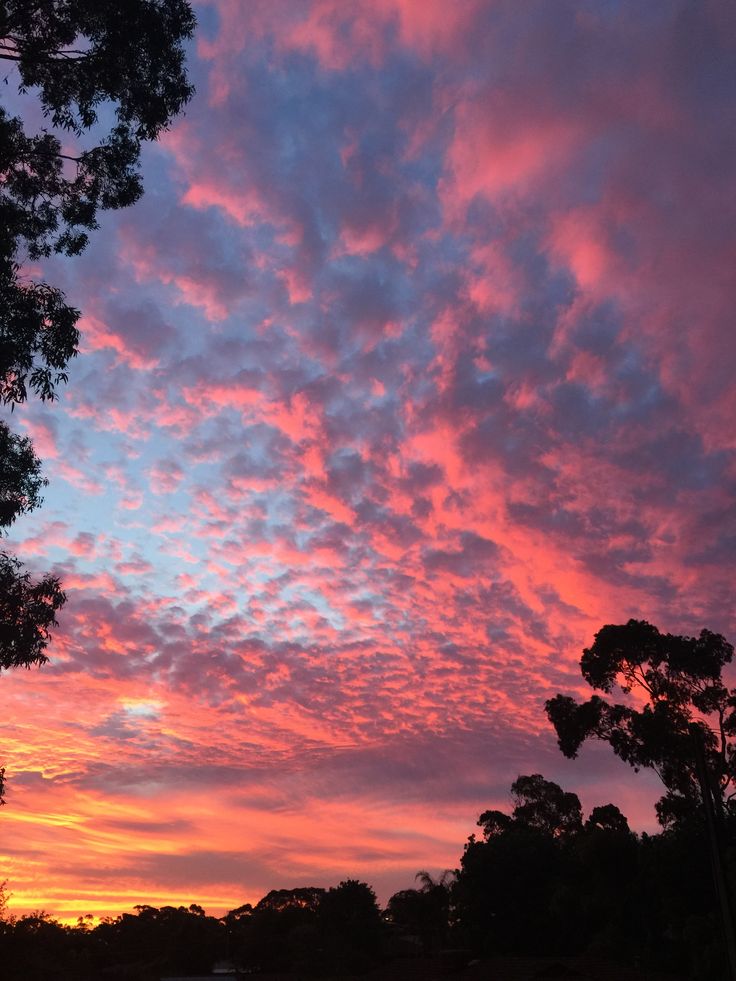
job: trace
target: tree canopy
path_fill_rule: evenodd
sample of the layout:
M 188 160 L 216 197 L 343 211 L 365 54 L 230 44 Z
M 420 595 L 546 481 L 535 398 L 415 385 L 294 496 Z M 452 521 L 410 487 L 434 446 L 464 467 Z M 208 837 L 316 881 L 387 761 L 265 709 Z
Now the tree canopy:
M 35 93 L 50 127 L 28 134 L 22 120 L 0 108 L 0 218 L 4 230 L 0 246 L 0 397 L 6 402 L 24 402 L 29 388 L 42 398 L 53 398 L 56 386 L 67 379 L 64 369 L 78 347 L 77 321 L 79 313 L 56 288 L 24 279 L 21 265 L 26 256 L 32 260 L 57 252 L 72 255 L 81 252 L 97 222 L 97 211 L 131 206 L 142 194 L 139 160 L 143 141 L 155 139 L 193 95 L 185 70 L 185 41 L 192 36 L 196 18 L 186 0 L 8 0 L 0 5 L 0 59 L 15 63 L 19 91 Z
M 35 454 L 30 439 L 13 434 L 6 424 L 0 420 L 0 459 L 4 463 L 0 472 L 0 528 L 6 528 L 14 522 L 17 517 L 32 510 L 41 503 L 41 490 L 48 483 L 41 473 L 41 463 Z
M 47 658 L 44 652 L 52 628 L 57 625 L 56 615 L 66 599 L 58 579 L 48 574 L 35 583 L 28 572 L 23 571 L 20 560 L 0 550 L 0 669 L 27 667 L 45 662 Z M 4 534 L 17 517 L 34 509 L 41 503 L 41 491 L 46 482 L 41 473 L 41 463 L 35 454 L 30 439 L 12 433 L 6 424 L 0 421 L 0 535 Z M 3 802 L 4 772 L 0 767 L 0 803 Z
M 584 937 L 593 938 L 605 924 L 621 918 L 608 907 L 626 891 L 636 873 L 635 839 L 625 818 L 614 804 L 594 807 L 585 823 L 579 797 L 538 774 L 520 775 L 511 786 L 512 809 L 483 811 L 477 822 L 483 833 L 483 841 L 470 836 L 452 890 L 452 906 L 458 939 L 475 950 L 486 951 L 537 953 L 544 951 L 561 953 L 575 949 Z
M 57 577 L 47 576 L 35 583 L 22 568 L 20 561 L 0 550 L 0 670 L 43 663 L 46 659 L 44 649 L 48 641 L 50 629 L 56 625 L 56 614 L 66 600 Z M 4 465 L 0 469 L 0 536 L 17 517 L 34 509 L 41 503 L 40 493 L 46 482 L 41 473 L 41 465 L 28 438 L 13 434 L 5 424 L 0 421 L 0 459 Z M 0 779 L 0 796 L 2 792 L 2 783 Z
M 239 972 L 244 976 L 343 978 L 381 969 L 385 977 L 479 976 L 477 966 L 462 970 L 472 959 L 490 957 L 480 972 L 489 977 L 525 977 L 689 978 L 693 981 L 721 981 L 726 975 L 723 944 L 714 915 L 714 898 L 702 828 L 696 821 L 651 836 L 632 833 L 622 812 L 613 804 L 594 806 L 586 820 L 567 821 L 564 815 L 581 813 L 577 797 L 539 774 L 519 776 L 512 787 L 510 808 L 481 814 L 484 840 L 468 839 L 455 874 L 416 873 L 416 887 L 394 893 L 382 915 L 370 885 L 351 878 L 332 888 L 309 886 L 271 890 L 258 903 L 241 905 L 220 917 L 208 916 L 200 905 L 154 907 L 146 904 L 95 924 L 90 917 L 79 917 L 76 926 L 62 925 L 42 911 L 18 917 L 2 912 L 3 888 L 0 884 L 0 952 L 5 980 L 97 981 L 101 976 L 156 981 L 163 976 Z M 497 818 L 486 834 L 487 814 L 506 815 L 505 828 Z M 560 801 L 569 803 L 562 810 L 565 833 L 560 833 Z
M 527 776 L 521 776 L 512 784 L 511 791 L 515 804 L 511 819 L 529 828 L 557 837 L 568 835 L 579 831 L 582 826 L 582 811 L 580 801 L 576 794 L 563 791 L 556 783 L 546 780 L 540 773 Z
M 656 806 L 659 820 L 665 827 L 697 809 L 700 797 L 691 725 L 699 728 L 718 804 L 728 806 L 736 781 L 736 689 L 729 690 L 721 678 L 724 667 L 732 661 L 733 647 L 722 636 L 705 629 L 696 637 L 665 634 L 649 623 L 632 619 L 622 625 L 605 625 L 596 635 L 592 646 L 584 650 L 580 663 L 583 677 L 594 688 L 609 694 L 618 689 L 628 700 L 614 703 L 596 694 L 583 703 L 561 693 L 546 702 L 545 710 L 557 733 L 560 748 L 567 757 L 574 758 L 585 741 L 592 738 L 608 742 L 616 755 L 636 769 L 646 766 L 658 774 L 667 791 Z

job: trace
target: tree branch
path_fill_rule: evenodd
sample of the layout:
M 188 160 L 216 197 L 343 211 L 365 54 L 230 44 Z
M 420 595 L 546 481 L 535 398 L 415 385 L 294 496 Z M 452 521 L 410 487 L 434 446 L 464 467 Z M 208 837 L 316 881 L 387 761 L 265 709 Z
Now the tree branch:
M 36 156 L 40 157 L 55 158 L 71 161 L 77 163 L 81 163 L 86 155 L 92 151 L 87 151 L 79 156 L 73 156 L 61 153 L 54 153 L 41 150 L 35 149 L 27 153 L 27 157 L 32 157 Z
M 90 53 L 79 49 L 66 49 L 44 54 L 34 54 L 34 59 L 38 61 L 45 61 L 49 63 L 67 62 L 71 61 L 76 62 L 84 60 L 88 58 Z M 16 43 L 10 44 L 4 43 L 5 38 L 0 41 L 0 51 L 5 52 L 0 54 L 0 59 L 16 61 L 22 61 L 24 54 L 23 50 Z
M 652 689 L 646 680 L 646 678 L 642 668 L 640 666 L 637 675 L 637 670 L 635 666 L 632 671 L 632 677 L 640 683 L 646 690 L 650 696 L 654 697 Z

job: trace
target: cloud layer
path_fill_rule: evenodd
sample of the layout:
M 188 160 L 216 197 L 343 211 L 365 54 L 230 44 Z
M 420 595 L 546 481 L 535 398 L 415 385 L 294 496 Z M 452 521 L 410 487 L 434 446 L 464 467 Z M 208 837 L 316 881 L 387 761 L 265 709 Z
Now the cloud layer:
M 500 805 L 518 773 L 540 771 L 579 792 L 588 807 L 615 800 L 638 827 L 652 827 L 655 785 L 592 749 L 573 764 L 560 758 L 541 708 L 551 693 L 580 691 L 579 652 L 602 624 L 642 616 L 671 631 L 719 630 L 734 638 L 731 592 L 736 535 L 733 311 L 736 15 L 728 2 L 609 3 L 397 0 L 288 2 L 219 0 L 203 5 L 190 67 L 199 93 L 186 114 L 145 158 L 146 196 L 137 208 L 108 218 L 83 258 L 52 263 L 48 273 L 84 312 L 84 346 L 61 404 L 25 407 L 17 418 L 34 439 L 51 481 L 44 508 L 19 526 L 14 545 L 39 568 L 55 567 L 70 594 L 50 666 L 2 679 L 9 792 L 4 867 L 19 909 L 42 905 L 63 915 L 124 909 L 136 902 L 197 901 L 218 912 L 282 886 L 332 883 L 350 874 L 372 881 L 384 900 L 422 868 L 453 867 L 481 809 Z

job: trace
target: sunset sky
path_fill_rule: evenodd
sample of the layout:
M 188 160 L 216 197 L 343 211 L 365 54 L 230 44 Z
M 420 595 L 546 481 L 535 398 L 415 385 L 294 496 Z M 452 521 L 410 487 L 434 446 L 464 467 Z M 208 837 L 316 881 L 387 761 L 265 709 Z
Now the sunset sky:
M 370 882 L 383 902 L 422 870 L 453 869 L 482 809 L 506 806 L 509 785 L 521 773 L 540 772 L 580 795 L 585 809 L 613 800 L 638 830 L 653 830 L 657 782 L 616 762 L 607 747 L 587 747 L 574 763 L 561 757 L 542 705 L 555 692 L 584 695 L 578 657 L 601 625 L 637 616 L 675 633 L 710 628 L 736 640 L 732 597 L 736 562 L 736 344 L 734 338 L 736 239 L 736 8 L 730 0 L 214 0 L 197 6 L 199 24 L 188 64 L 197 92 L 186 113 L 142 159 L 146 196 L 132 209 L 106 215 L 83 257 L 49 261 L 42 272 L 82 310 L 83 344 L 59 403 L 22 405 L 7 419 L 32 437 L 50 481 L 43 507 L 13 527 L 10 544 L 35 572 L 56 571 L 70 596 L 44 668 L 2 676 L 2 755 L 9 777 L 0 858 L 15 912 L 42 907 L 61 917 L 119 912 L 139 903 L 199 903 L 218 914 L 280 887 L 333 885 L 349 876 Z

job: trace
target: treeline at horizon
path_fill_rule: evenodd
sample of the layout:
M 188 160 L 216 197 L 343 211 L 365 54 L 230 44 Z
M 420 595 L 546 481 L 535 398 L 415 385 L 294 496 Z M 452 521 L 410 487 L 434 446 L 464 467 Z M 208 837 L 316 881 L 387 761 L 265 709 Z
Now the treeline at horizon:
M 169 975 L 208 974 L 216 962 L 226 960 L 244 972 L 319 977 L 359 974 L 408 958 L 440 959 L 455 950 L 459 961 L 498 955 L 563 956 L 579 954 L 701 981 L 720 981 L 728 972 L 702 814 L 692 812 L 655 835 L 633 833 L 620 809 L 611 803 L 584 815 L 578 797 L 538 774 L 520 777 L 512 784 L 510 809 L 485 811 L 478 820 L 480 832 L 466 841 L 457 869 L 436 878 L 420 871 L 413 886 L 395 893 L 382 910 L 370 885 L 351 878 L 331 888 L 307 887 L 273 889 L 255 905 L 246 904 L 220 917 L 209 916 L 201 906 L 135 906 L 135 912 L 104 918 L 94 927 L 88 917 L 66 926 L 44 912 L 0 919 L 0 975 L 8 981 L 51 979 L 82 981 L 107 977 L 143 981 Z M 736 862 L 727 854 L 727 875 L 736 886 Z

